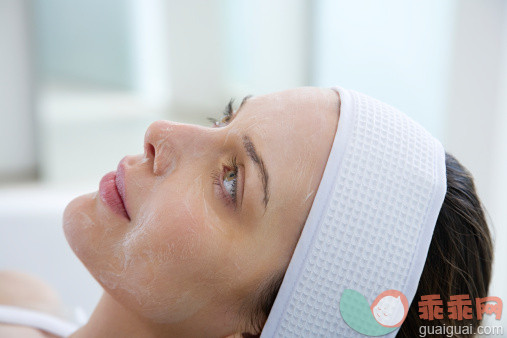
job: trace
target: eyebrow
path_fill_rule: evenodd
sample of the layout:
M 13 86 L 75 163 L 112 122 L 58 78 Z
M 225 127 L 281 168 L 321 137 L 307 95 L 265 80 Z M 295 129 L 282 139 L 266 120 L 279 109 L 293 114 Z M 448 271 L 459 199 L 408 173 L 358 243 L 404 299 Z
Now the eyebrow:
M 255 151 L 255 146 L 252 141 L 248 135 L 243 135 L 243 145 L 247 154 L 257 167 L 261 175 L 262 181 L 262 186 L 264 190 L 264 210 L 268 207 L 269 198 L 269 194 L 268 185 L 269 176 L 261 156 Z
M 261 156 L 256 152 L 255 146 L 248 135 L 243 135 L 243 144 L 246 152 L 250 158 L 254 163 L 259 170 L 261 175 L 263 187 L 264 195 L 263 201 L 266 210 L 269 200 L 269 195 L 268 182 L 269 176 Z
M 264 206 L 266 210 L 269 200 L 269 184 L 268 186 L 269 179 L 269 175 L 265 166 L 262 158 L 256 150 L 256 148 L 250 137 L 247 135 L 243 135 L 243 144 L 245 151 L 249 157 L 259 170 L 261 177 L 263 188 L 264 195 L 263 200 Z M 244 97 L 239 107 L 234 114 L 234 118 L 236 117 L 242 107 L 252 95 L 249 95 Z

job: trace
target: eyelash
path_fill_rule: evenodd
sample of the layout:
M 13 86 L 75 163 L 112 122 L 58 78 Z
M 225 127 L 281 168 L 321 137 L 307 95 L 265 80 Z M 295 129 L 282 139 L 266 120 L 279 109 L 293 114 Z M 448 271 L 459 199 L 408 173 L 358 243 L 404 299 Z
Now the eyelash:
M 234 101 L 235 100 L 231 99 L 224 110 L 222 119 L 218 120 L 218 119 L 211 117 L 209 117 L 206 119 L 212 123 L 212 127 L 221 127 L 226 125 L 231 119 L 233 115 L 233 105 Z
M 227 204 L 231 203 L 236 207 L 237 199 L 237 191 L 238 169 L 237 160 L 235 156 L 234 156 L 222 167 L 222 171 L 213 171 L 212 174 L 213 184 L 218 186 L 221 196 L 226 200 Z M 225 174 L 229 172 L 229 171 L 233 171 L 235 176 L 234 180 L 232 184 L 232 191 L 230 194 L 224 186 Z

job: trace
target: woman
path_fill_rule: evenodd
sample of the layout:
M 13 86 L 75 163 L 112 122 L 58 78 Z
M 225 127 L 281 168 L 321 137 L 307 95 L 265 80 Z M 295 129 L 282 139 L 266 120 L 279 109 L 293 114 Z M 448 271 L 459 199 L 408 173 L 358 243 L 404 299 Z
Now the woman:
M 326 244 L 316 241 L 324 230 L 318 224 L 325 213 L 332 224 L 340 224 L 328 212 L 335 207 L 329 198 L 339 186 L 340 178 L 331 177 L 332 167 L 341 173 L 349 156 L 356 156 L 346 150 L 361 128 L 352 112 L 358 110 L 373 112 L 372 121 L 379 117 L 378 113 L 392 108 L 363 95 L 343 89 L 299 88 L 277 93 L 245 99 L 235 113 L 229 103 L 223 118 L 213 124 L 212 128 L 158 121 L 149 126 L 145 136 L 144 154 L 122 158 L 116 171 L 105 175 L 101 181 L 99 191 L 76 198 L 66 208 L 63 221 L 65 234 L 72 249 L 105 291 L 88 323 L 73 333 L 71 337 L 221 337 L 236 335 L 312 336 L 326 332 L 336 336 L 359 334 L 344 323 L 337 308 L 339 301 L 327 306 L 334 315 L 328 322 L 318 319 L 327 304 L 303 307 L 304 316 L 300 316 L 288 306 L 298 294 L 309 295 L 318 301 L 321 294 L 338 300 L 343 290 L 325 288 L 320 271 L 334 271 L 325 264 L 315 264 L 314 283 L 303 284 L 311 260 L 303 255 L 317 248 L 322 251 Z M 404 262 L 373 258 L 370 262 L 390 262 L 392 271 L 405 281 L 398 288 L 412 304 L 401 330 L 392 332 L 402 336 L 414 336 L 420 323 L 417 304 L 420 295 L 440 293 L 444 302 L 453 294 L 469 293 L 472 299 L 486 296 L 490 277 L 492 253 L 490 236 L 471 176 L 452 156 L 443 153 L 437 151 L 428 161 L 435 159 L 435 168 L 445 173 L 435 178 L 435 187 L 419 198 L 432 207 L 420 212 L 423 221 L 407 234 L 415 244 L 401 254 L 413 257 Z M 359 275 L 355 273 L 337 276 L 330 284 L 347 277 L 350 282 L 339 282 L 340 287 L 355 287 L 371 300 L 361 288 L 362 278 L 367 275 L 367 287 L 377 294 L 397 282 L 375 281 L 379 274 Z M 351 237 L 344 229 L 322 236 L 332 244 L 357 243 L 350 248 L 350 257 L 365 250 L 357 245 L 365 235 L 372 241 L 383 236 L 354 233 Z M 333 252 L 333 262 L 359 268 L 367 259 L 351 259 Z M 422 133 L 421 129 L 404 117 L 399 117 L 400 127 Z M 394 161 L 386 156 L 370 163 L 381 172 L 383 160 Z M 417 135 L 439 150 L 439 144 L 425 134 Z M 287 329 L 284 324 L 295 320 L 305 323 L 299 332 L 297 324 Z M 355 187 L 344 185 L 339 192 L 354 191 Z M 403 174 L 409 184 L 418 180 Z M 396 151 L 405 147 L 395 139 Z M 439 322 L 449 324 L 454 322 L 446 317 Z M 372 139 L 373 146 L 383 141 Z

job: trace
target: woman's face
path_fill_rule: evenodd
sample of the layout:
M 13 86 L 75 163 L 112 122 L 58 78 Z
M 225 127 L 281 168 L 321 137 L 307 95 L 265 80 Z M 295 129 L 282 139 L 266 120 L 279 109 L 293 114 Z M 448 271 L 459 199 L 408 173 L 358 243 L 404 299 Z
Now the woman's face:
M 129 218 L 114 212 L 102 199 L 99 193 L 84 194 L 70 202 L 64 213 L 64 231 L 72 249 L 107 292 L 125 306 L 153 322 L 164 324 L 191 322 L 206 328 L 210 333 L 234 329 L 243 318 L 237 318 L 245 299 L 255 299 L 256 293 L 271 275 L 286 269 L 315 196 L 332 144 L 338 121 L 339 112 L 338 95 L 330 89 L 299 88 L 267 95 L 249 98 L 227 122 L 215 127 L 206 127 L 163 121 L 151 123 L 145 135 L 144 154 L 125 157 L 120 163 L 124 170 L 124 202 Z

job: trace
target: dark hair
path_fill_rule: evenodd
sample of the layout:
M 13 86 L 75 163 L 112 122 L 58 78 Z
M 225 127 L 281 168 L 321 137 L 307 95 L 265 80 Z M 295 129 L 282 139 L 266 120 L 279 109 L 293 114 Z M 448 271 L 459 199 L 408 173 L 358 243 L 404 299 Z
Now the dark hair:
M 406 318 L 397 336 L 402 337 L 415 337 L 419 335 L 419 326 L 424 325 L 471 325 L 475 329 L 480 323 L 475 313 L 472 320 L 465 320 L 457 322 L 445 314 L 441 320 L 425 321 L 419 317 L 418 301 L 422 295 L 439 294 L 445 305 L 452 295 L 468 294 L 473 303 L 476 297 L 486 297 L 490 280 L 493 255 L 493 248 L 492 241 L 481 202 L 477 194 L 473 178 L 469 171 L 452 155 L 446 152 L 445 156 L 447 183 L 447 191 L 438 217 L 424 268 L 420 280 L 417 291 Z M 249 310 L 252 329 L 254 333 L 242 333 L 243 338 L 258 337 L 273 305 L 283 279 L 285 271 L 269 279 L 267 283 L 261 287 L 255 302 Z M 460 337 L 471 337 L 474 335 L 456 335 Z
M 475 312 L 474 302 L 476 297 L 486 297 L 492 272 L 493 246 L 492 241 L 481 202 L 477 195 L 473 178 L 469 171 L 455 158 L 446 152 L 447 192 L 437 220 L 425 265 L 422 274 L 415 297 L 411 305 L 406 319 L 400 329 L 397 337 L 414 337 L 419 335 L 419 327 L 423 325 L 440 326 L 466 326 L 471 325 L 475 329 L 480 323 Z M 474 314 L 470 320 L 457 321 L 449 318 L 444 305 L 444 319 L 429 321 L 420 319 L 419 314 L 418 302 L 422 295 L 439 294 L 445 306 L 451 295 L 469 295 L 473 306 Z M 460 337 L 473 337 L 473 334 L 454 335 Z

